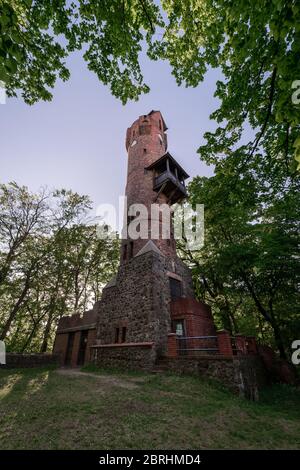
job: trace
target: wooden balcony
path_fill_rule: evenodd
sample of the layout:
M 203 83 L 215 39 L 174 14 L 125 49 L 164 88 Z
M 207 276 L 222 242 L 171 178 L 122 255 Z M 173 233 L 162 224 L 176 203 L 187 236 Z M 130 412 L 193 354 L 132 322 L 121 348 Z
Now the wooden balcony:
M 179 202 L 187 197 L 187 193 L 184 181 L 188 176 L 186 172 L 183 169 L 168 152 L 159 159 L 146 168 L 153 171 L 153 190 L 159 193 L 164 193 L 168 198 L 169 205 Z
M 170 171 L 167 170 L 158 176 L 154 177 L 154 181 L 153 188 L 155 192 L 161 191 L 170 198 L 170 203 L 172 204 L 181 200 L 187 197 L 187 192 L 184 184 Z

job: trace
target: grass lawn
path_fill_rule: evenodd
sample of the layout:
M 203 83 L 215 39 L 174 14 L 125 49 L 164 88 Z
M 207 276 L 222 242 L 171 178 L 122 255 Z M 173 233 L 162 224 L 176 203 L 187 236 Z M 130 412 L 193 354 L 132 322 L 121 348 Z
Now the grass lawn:
M 287 386 L 275 386 L 262 393 L 260 403 L 252 403 L 240 399 L 218 386 L 196 378 L 171 375 L 127 374 L 100 371 L 96 374 L 91 371 L 81 372 L 40 369 L 0 370 L 0 449 L 160 449 L 222 449 L 226 448 L 245 449 L 261 448 L 268 449 L 300 449 L 300 391 Z

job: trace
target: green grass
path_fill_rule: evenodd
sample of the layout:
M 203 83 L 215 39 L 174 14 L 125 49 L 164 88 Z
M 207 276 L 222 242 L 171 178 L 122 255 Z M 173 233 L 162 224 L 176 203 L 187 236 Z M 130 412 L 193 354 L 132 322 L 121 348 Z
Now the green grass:
M 120 448 L 179 449 L 219 449 L 230 448 L 241 449 L 252 448 L 277 449 L 300 448 L 300 390 L 286 386 L 275 386 L 262 392 L 260 403 L 251 403 L 238 398 L 220 387 L 194 377 L 183 377 L 172 375 L 131 374 L 103 371 L 93 375 L 90 368 L 87 375 L 62 375 L 55 370 L 40 369 L 0 370 L 0 449 L 116 449 Z

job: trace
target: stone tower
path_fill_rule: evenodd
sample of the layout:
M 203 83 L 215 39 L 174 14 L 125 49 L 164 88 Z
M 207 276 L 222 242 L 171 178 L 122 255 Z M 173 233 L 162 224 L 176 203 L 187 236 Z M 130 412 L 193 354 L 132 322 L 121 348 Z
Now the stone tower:
M 61 364 L 74 367 L 92 362 L 102 367 L 141 369 L 152 369 L 160 358 L 167 356 L 168 360 L 163 361 L 164 367 L 183 372 L 196 371 L 219 379 L 241 395 L 256 399 L 258 386 L 264 374 L 257 352 L 255 338 L 241 335 L 232 338 L 227 330 L 216 333 L 210 309 L 207 305 L 195 299 L 190 270 L 177 256 L 171 215 L 174 204 L 184 199 L 187 195 L 184 182 L 188 175 L 167 150 L 166 125 L 160 111 L 152 111 L 146 115 L 140 116 L 127 131 L 126 144 L 128 155 L 128 169 L 126 191 L 127 200 L 126 209 L 128 215 L 124 221 L 124 236 L 121 244 L 120 263 L 117 273 L 104 288 L 101 300 L 95 304 L 92 310 L 59 319 L 53 351 L 60 356 Z M 163 209 L 169 217 L 165 218 L 158 212 L 150 212 L 154 204 Z M 188 356 L 189 361 L 177 360 Z
M 128 152 L 128 168 L 126 189 L 128 218 L 124 219 L 124 229 L 129 232 L 121 243 L 120 265 L 117 274 L 104 288 L 101 300 L 95 304 L 94 310 L 97 317 L 96 343 L 93 349 L 93 361 L 101 365 L 121 365 L 143 367 L 151 367 L 158 357 L 166 355 L 168 334 L 173 331 L 178 334 L 191 336 L 215 334 L 210 310 L 207 306 L 195 300 L 190 269 L 177 257 L 172 222 L 172 205 L 186 198 L 185 180 L 188 176 L 183 169 L 167 151 L 167 127 L 160 111 L 151 111 L 150 113 L 139 117 L 126 132 L 126 148 Z M 135 223 L 146 226 L 147 237 L 138 238 L 130 233 L 129 226 Z M 170 223 L 166 221 L 159 212 L 151 213 L 153 203 L 168 210 Z M 142 204 L 146 211 L 131 210 L 133 204 Z M 153 222 L 157 222 L 159 229 L 159 235 L 153 236 Z
M 164 255 L 174 259 L 176 255 L 176 250 L 171 213 L 171 207 L 174 202 L 178 202 L 186 196 L 185 185 L 184 181 L 188 176 L 178 163 L 167 152 L 167 137 L 166 132 L 167 128 L 160 111 L 152 111 L 147 115 L 140 116 L 127 131 L 126 140 L 126 147 L 128 154 L 128 167 L 126 191 L 127 201 L 127 215 L 132 204 L 142 204 L 147 211 L 148 221 L 142 214 L 138 217 L 141 224 L 145 223 L 148 227 L 147 239 L 143 238 L 132 240 L 129 235 L 122 241 L 120 262 L 122 263 L 135 256 L 143 247 L 150 238 Z M 169 211 L 170 223 L 165 223 L 165 233 L 170 232 L 169 236 L 157 238 L 151 230 L 156 221 L 160 234 L 162 234 L 163 225 L 162 214 L 151 212 L 151 207 L 154 203 L 160 207 L 165 204 L 165 210 Z M 128 215 L 125 227 L 134 220 L 134 215 Z

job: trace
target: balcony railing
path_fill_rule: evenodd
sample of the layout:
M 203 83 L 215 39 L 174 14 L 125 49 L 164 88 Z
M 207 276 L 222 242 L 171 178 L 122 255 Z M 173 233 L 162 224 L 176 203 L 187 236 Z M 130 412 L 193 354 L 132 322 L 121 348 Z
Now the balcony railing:
M 185 187 L 183 183 L 170 171 L 167 170 L 154 178 L 154 184 L 153 189 L 156 190 L 160 189 L 161 186 L 165 183 L 169 182 L 169 181 L 175 185 L 184 195 L 188 195 Z

